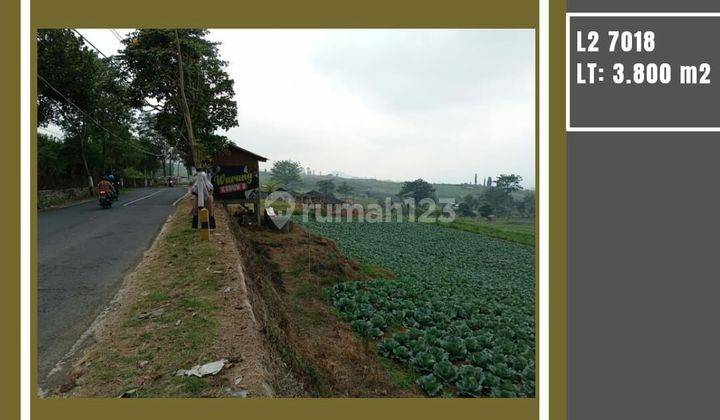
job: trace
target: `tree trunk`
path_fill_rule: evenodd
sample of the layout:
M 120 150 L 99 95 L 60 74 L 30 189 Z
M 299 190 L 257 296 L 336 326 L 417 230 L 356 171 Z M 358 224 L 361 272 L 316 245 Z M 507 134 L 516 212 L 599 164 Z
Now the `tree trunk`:
M 83 119 L 83 126 L 82 133 L 80 139 L 81 152 L 81 156 L 88 178 L 89 186 L 91 189 L 94 187 L 93 178 L 86 160 L 84 144 L 86 135 L 86 124 Z
M 197 167 L 198 163 L 198 156 L 195 139 L 194 132 L 192 125 L 192 121 L 187 100 L 185 93 L 184 76 L 182 56 L 179 36 L 177 30 L 175 31 L 178 57 L 178 83 L 180 91 L 182 107 L 188 135 L 193 161 L 193 166 Z

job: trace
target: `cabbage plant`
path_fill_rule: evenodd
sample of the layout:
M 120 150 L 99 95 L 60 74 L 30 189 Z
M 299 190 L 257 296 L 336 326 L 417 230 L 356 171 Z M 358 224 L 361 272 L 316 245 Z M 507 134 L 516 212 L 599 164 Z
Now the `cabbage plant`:
M 319 223 L 313 220 L 302 222 L 311 232 L 332 239 L 344 254 L 363 263 L 383 267 L 393 272 L 397 278 L 347 282 L 331 286 L 322 292 L 365 342 L 377 340 L 378 353 L 417 373 L 432 373 L 417 386 L 430 395 L 451 392 L 459 396 L 531 397 L 535 395 L 535 247 L 488 237 L 481 234 L 448 229 L 433 225 L 414 223 Z
M 416 381 L 417 385 L 427 394 L 432 397 L 440 395 L 442 391 L 443 387 L 441 383 L 437 379 L 434 375 L 430 374 L 421 377 Z
M 453 364 L 446 360 L 434 364 L 433 374 L 446 383 L 452 383 L 458 377 L 458 373 L 457 369 Z

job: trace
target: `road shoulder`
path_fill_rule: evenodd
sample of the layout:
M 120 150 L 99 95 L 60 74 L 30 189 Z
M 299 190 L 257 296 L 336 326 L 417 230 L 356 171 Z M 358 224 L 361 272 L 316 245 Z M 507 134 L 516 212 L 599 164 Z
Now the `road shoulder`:
M 180 205 L 167 220 L 162 230 L 135 270 L 126 277 L 121 290 L 91 332 L 95 342 L 87 347 L 69 371 L 62 385 L 51 392 L 50 396 L 82 396 L 113 397 L 122 395 L 142 397 L 249 396 L 272 396 L 271 379 L 263 363 L 266 346 L 257 328 L 245 285 L 244 274 L 225 212 L 217 211 L 218 228 L 207 242 L 200 241 L 198 233 L 190 228 L 190 217 L 185 206 Z M 219 373 L 200 377 L 177 374 L 194 366 L 224 359 L 225 364 Z

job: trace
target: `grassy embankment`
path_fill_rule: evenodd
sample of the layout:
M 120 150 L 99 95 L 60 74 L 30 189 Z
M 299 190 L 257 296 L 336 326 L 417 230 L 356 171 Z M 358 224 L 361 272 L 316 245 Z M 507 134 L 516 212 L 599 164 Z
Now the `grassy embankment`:
M 342 318 L 329 300 L 326 291 L 337 283 L 367 280 L 373 278 L 394 278 L 393 274 L 383 268 L 369 264 L 361 264 L 344 256 L 331 241 L 309 233 L 296 224 L 288 234 L 265 229 L 240 229 L 241 242 L 250 244 L 254 255 L 248 258 L 248 276 L 253 278 L 253 285 L 266 297 L 255 308 L 258 313 L 266 312 L 264 329 L 268 332 L 269 339 L 287 365 L 303 383 L 305 395 L 320 397 L 360 397 L 417 396 L 413 381 L 399 369 L 379 358 L 373 344 L 358 336 Z
M 116 396 L 128 391 L 135 397 L 171 396 L 175 397 L 214 396 L 222 381 L 220 377 L 201 378 L 175 375 L 179 369 L 188 369 L 194 365 L 229 357 L 231 352 L 220 343 L 220 317 L 226 297 L 223 291 L 231 262 L 221 248 L 224 244 L 221 240 L 200 241 L 196 230 L 190 229 L 190 217 L 184 209 L 179 209 L 165 227 L 165 233 L 148 253 L 130 279 L 121 305 L 108 319 L 97 334 L 100 341 L 89 348 L 61 390 L 78 396 Z M 153 312 L 157 314 L 146 318 L 138 315 Z
M 438 225 L 450 228 L 483 234 L 493 237 L 507 240 L 527 245 L 534 246 L 536 239 L 534 219 L 520 218 L 500 218 L 490 222 L 480 218 L 459 218 L 450 223 L 446 223 L 438 222 Z

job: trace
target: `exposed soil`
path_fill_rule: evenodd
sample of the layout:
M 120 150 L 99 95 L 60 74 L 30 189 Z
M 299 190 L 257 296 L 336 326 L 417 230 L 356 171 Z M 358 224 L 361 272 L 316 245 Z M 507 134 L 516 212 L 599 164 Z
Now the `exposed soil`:
M 393 274 L 382 268 L 365 266 L 342 255 L 332 241 L 312 234 L 295 224 L 288 234 L 264 228 L 248 228 L 235 224 L 233 230 L 247 273 L 248 292 L 258 325 L 284 363 L 290 368 L 295 379 L 301 384 L 303 393 L 308 396 L 335 397 L 397 397 L 420 396 L 415 387 L 405 385 L 381 363 L 372 344 L 364 343 L 347 324 L 338 318 L 337 313 L 323 296 L 323 289 L 336 283 L 351 280 L 364 280 L 373 277 L 394 278 Z M 277 396 L 292 396 L 278 390 Z

